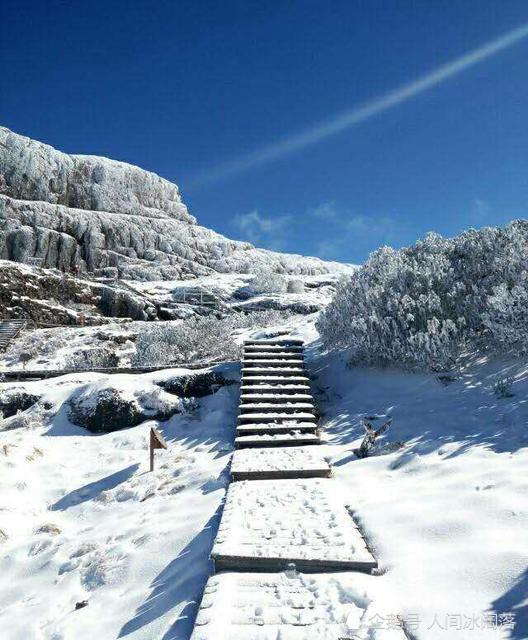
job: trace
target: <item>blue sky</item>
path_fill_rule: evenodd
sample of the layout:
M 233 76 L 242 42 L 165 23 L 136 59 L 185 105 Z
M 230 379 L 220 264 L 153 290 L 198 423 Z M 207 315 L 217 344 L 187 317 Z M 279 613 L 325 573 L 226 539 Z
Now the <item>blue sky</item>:
M 479 64 L 465 65 L 465 55 L 528 23 L 528 4 L 525 0 L 331 1 L 162 1 L 3 1 L 0 25 L 0 124 L 69 152 L 99 154 L 137 164 L 177 183 L 198 221 L 231 237 L 250 240 L 260 246 L 358 263 L 382 243 L 397 247 L 412 243 L 430 229 L 451 236 L 470 226 L 502 224 L 513 218 L 528 217 L 528 36 L 501 45 L 499 50 L 477 55 Z M 436 83 L 434 72 L 455 60 L 460 65 Z M 403 87 L 404 99 L 390 97 Z

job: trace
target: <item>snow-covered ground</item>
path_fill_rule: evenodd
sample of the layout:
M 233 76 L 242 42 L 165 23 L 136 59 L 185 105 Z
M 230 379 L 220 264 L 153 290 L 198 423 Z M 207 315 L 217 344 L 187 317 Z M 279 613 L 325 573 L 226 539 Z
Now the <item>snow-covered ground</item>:
M 236 385 L 223 387 L 216 393 L 200 399 L 197 407 L 160 424 L 149 420 L 134 428 L 97 436 L 69 422 L 65 402 L 75 393 L 97 381 L 135 392 L 175 373 L 170 371 L 140 376 L 103 376 L 87 373 L 15 386 L 45 397 L 51 421 L 0 433 L 0 639 L 5 640 L 108 640 L 117 638 L 173 640 L 190 637 L 194 608 L 210 571 L 208 556 L 218 523 L 218 511 L 225 492 L 238 395 Z M 157 426 L 168 442 L 169 450 L 156 452 L 156 470 L 148 473 L 148 434 L 151 426 Z M 88 606 L 76 609 L 84 600 Z
M 528 636 L 528 405 L 528 365 L 519 361 L 470 362 L 458 379 L 439 381 L 436 376 L 347 367 L 345 355 L 321 355 L 313 315 L 297 319 L 293 334 L 308 341 L 307 361 L 327 443 L 316 448 L 333 465 L 334 485 L 366 535 L 382 568 L 382 575 L 362 577 L 339 593 L 359 603 L 361 595 L 375 592 L 384 625 L 398 613 L 409 622 L 417 640 L 526 640 Z M 64 410 L 49 424 L 0 433 L 0 528 L 7 538 L 0 533 L 0 638 L 8 640 L 146 639 L 187 640 L 210 566 L 208 560 L 225 491 L 238 392 L 233 385 L 201 399 L 197 412 L 177 415 L 159 426 L 169 442 L 169 452 L 157 452 L 159 466 L 154 474 L 147 473 L 146 437 L 151 421 L 124 431 L 95 436 L 67 421 Z M 361 417 L 391 414 L 394 422 L 370 457 L 359 461 L 353 452 L 363 437 Z M 97 379 L 90 373 L 43 382 L 21 383 L 20 388 L 48 393 L 55 409 L 89 380 Z M 496 381 L 511 376 L 513 397 L 499 397 L 493 392 Z M 133 386 L 152 383 L 151 375 L 134 377 Z M 76 611 L 75 604 L 85 600 L 89 605 Z M 383 594 L 390 594 L 390 605 L 383 601 Z
M 345 356 L 320 356 L 315 346 L 309 351 L 309 367 L 315 376 L 314 386 L 323 416 L 322 427 L 329 443 L 324 448 L 343 498 L 366 534 L 385 573 L 379 577 L 398 598 L 404 619 L 412 620 L 417 639 L 528 639 L 528 404 L 528 366 L 523 362 L 472 362 L 457 380 L 445 385 L 434 376 L 346 367 Z M 370 457 L 359 461 L 353 452 L 363 438 L 362 416 L 391 414 L 394 423 Z M 498 379 L 513 376 L 512 398 L 500 398 L 492 391 Z

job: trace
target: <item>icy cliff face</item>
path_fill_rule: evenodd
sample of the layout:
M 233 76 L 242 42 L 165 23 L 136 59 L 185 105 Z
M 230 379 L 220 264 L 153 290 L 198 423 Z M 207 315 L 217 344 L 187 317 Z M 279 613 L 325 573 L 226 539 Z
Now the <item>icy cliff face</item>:
M 70 269 L 75 265 L 82 271 L 90 271 L 111 266 L 117 267 L 120 277 L 143 280 L 172 279 L 215 272 L 254 272 L 261 268 L 284 273 L 314 274 L 342 270 L 345 266 L 316 259 L 255 249 L 251 244 L 233 241 L 197 224 L 182 201 L 177 186 L 152 173 L 128 164 L 93 156 L 67 155 L 41 143 L 0 128 L 0 259 L 26 262 L 32 258 L 39 258 L 43 266 Z
M 171 218 L 192 224 L 196 222 L 181 200 L 177 186 L 155 174 L 125 163 L 94 156 L 69 155 L 56 150 L 50 146 L 14 133 L 0 126 L 0 193 L 15 199 L 47 202 L 85 210 L 141 215 L 153 218 Z

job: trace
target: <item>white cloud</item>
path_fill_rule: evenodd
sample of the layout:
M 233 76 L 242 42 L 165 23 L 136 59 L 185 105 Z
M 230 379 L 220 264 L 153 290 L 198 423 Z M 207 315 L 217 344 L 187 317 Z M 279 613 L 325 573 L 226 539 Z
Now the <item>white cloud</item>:
M 477 228 L 485 225 L 489 220 L 491 209 L 490 205 L 487 201 L 480 198 L 474 198 L 472 202 L 468 221 L 470 225 Z
M 292 221 L 294 217 L 288 215 L 272 217 L 262 216 L 257 209 L 245 214 L 238 214 L 233 218 L 232 223 L 233 227 L 237 230 L 243 239 L 257 245 L 263 245 L 269 248 L 280 249 L 283 245 L 283 237 L 285 231 Z
M 320 142 L 331 136 L 338 134 L 375 116 L 391 109 L 430 89 L 442 84 L 451 78 L 478 64 L 523 40 L 528 36 L 528 22 L 504 34 L 435 69 L 364 104 L 345 111 L 329 119 L 297 133 L 289 135 L 278 141 L 264 146 L 244 156 L 229 161 L 195 176 L 188 181 L 191 185 L 212 183 L 241 173 L 253 168 L 266 164 Z
M 310 215 L 316 218 L 323 219 L 323 220 L 334 219 L 338 217 L 338 212 L 333 201 L 331 202 L 323 203 L 313 209 L 309 211 Z

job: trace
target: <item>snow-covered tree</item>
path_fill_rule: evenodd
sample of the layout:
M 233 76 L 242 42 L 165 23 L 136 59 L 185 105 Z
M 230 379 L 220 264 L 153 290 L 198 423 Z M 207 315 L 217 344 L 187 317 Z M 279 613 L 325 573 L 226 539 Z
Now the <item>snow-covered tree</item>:
M 445 239 L 436 234 L 429 234 L 413 246 L 398 251 L 384 247 L 373 253 L 365 265 L 340 284 L 333 301 L 321 316 L 318 325 L 323 341 L 328 349 L 349 349 L 354 361 L 368 364 L 439 370 L 451 367 L 465 348 L 525 352 L 528 348 L 528 274 L 528 222 L 517 221 L 504 228 L 486 228 L 478 231 L 470 230 L 452 239 Z

